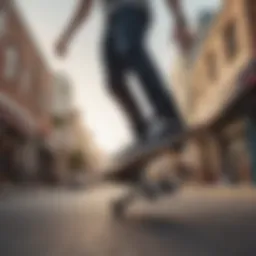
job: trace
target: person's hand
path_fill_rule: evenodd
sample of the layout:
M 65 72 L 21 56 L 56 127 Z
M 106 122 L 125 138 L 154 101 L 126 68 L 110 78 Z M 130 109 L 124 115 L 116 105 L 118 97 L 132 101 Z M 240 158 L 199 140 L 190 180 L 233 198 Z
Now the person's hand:
M 67 55 L 68 49 L 68 41 L 65 37 L 61 37 L 57 42 L 55 46 L 55 52 L 57 56 L 61 57 L 65 57 Z

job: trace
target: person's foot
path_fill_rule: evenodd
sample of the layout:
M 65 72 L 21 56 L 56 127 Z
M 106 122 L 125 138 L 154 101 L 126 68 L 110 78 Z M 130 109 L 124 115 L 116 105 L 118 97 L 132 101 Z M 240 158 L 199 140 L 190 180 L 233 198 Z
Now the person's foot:
M 166 120 L 157 120 L 148 125 L 147 129 L 142 133 L 138 135 L 136 140 L 135 143 L 134 143 L 118 154 L 117 158 L 121 159 L 121 158 L 133 155 L 147 147 L 151 144 L 155 145 L 155 142 L 160 140 L 163 138 L 171 136 L 175 136 L 181 134 L 184 130 L 183 126 L 179 120 L 178 119 L 168 120 L 164 119 Z
M 147 131 L 145 134 L 144 139 L 147 140 L 157 139 L 157 140 L 164 137 L 172 135 L 175 136 L 183 132 L 184 130 L 184 128 L 181 122 L 177 119 L 168 120 L 164 119 L 166 120 L 160 120 L 155 122 L 150 125 L 149 126 Z

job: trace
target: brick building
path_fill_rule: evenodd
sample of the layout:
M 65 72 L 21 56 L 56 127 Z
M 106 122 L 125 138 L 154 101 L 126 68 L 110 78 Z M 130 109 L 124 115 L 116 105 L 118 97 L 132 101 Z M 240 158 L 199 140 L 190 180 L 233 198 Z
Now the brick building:
M 9 141 L 12 145 L 12 149 L 9 153 L 10 162 L 15 159 L 18 166 L 18 172 L 23 171 L 29 175 L 36 170 L 36 164 L 38 164 L 37 149 L 39 140 L 44 140 L 50 130 L 50 119 L 48 107 L 49 94 L 51 93 L 50 87 L 51 81 L 51 73 L 49 68 L 40 51 L 37 47 L 28 27 L 15 1 L 0 1 L 0 20 L 0 124 L 2 132 L 2 139 Z

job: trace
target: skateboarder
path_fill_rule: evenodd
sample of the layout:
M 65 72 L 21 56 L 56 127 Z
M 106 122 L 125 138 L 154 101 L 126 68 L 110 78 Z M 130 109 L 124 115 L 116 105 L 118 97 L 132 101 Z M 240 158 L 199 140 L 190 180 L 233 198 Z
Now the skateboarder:
M 157 118 L 160 122 L 158 127 L 157 136 L 167 132 L 179 133 L 182 126 L 177 112 L 174 103 L 161 79 L 157 70 L 148 53 L 144 44 L 144 39 L 151 20 L 150 0 L 101 0 L 106 16 L 106 25 L 103 46 L 104 59 L 108 85 L 110 91 L 115 97 L 120 104 L 130 120 L 132 126 L 136 135 L 139 140 L 148 140 L 152 133 L 152 127 L 144 117 L 129 89 L 126 78 L 127 72 L 133 72 L 139 79 L 144 92 L 155 111 Z M 94 0 L 80 0 L 77 8 L 69 24 L 61 36 L 57 43 L 56 48 L 57 54 L 64 57 L 75 33 L 86 20 L 90 13 Z M 190 39 L 189 34 L 186 28 L 186 24 L 179 0 L 168 0 L 167 2 L 174 15 L 175 24 L 178 32 L 177 36 L 183 44 L 182 47 L 185 48 L 190 45 Z

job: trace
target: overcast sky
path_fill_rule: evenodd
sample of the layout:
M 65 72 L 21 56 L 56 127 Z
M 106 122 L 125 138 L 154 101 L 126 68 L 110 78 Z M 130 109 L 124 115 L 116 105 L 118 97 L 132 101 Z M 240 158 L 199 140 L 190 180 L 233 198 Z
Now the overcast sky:
M 22 10 L 30 24 L 36 38 L 52 67 L 57 70 L 64 70 L 71 78 L 73 82 L 75 93 L 75 102 L 81 111 L 85 122 L 94 133 L 96 140 L 103 149 L 109 152 L 115 151 L 120 147 L 130 141 L 130 135 L 127 122 L 116 105 L 105 91 L 103 75 L 101 63 L 100 48 L 101 33 L 103 28 L 102 23 L 102 14 L 100 5 L 96 5 L 89 21 L 78 35 L 73 44 L 68 58 L 60 61 L 53 55 L 53 43 L 66 23 L 75 5 L 79 1 L 69 0 L 17 0 L 21 6 Z M 149 46 L 152 53 L 158 64 L 165 80 L 168 81 L 169 72 L 172 64 L 173 48 L 170 40 L 172 23 L 167 9 L 163 0 L 152 0 L 154 7 L 155 23 L 150 32 Z M 215 8 L 219 6 L 221 0 L 184 0 L 185 7 L 191 22 L 195 23 L 195 19 L 199 11 L 205 8 Z

